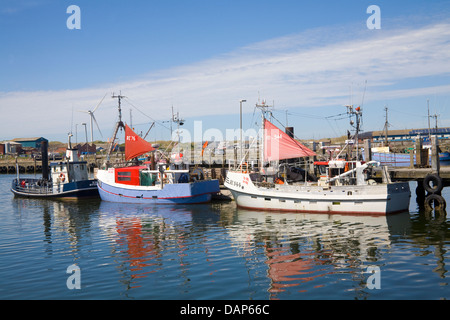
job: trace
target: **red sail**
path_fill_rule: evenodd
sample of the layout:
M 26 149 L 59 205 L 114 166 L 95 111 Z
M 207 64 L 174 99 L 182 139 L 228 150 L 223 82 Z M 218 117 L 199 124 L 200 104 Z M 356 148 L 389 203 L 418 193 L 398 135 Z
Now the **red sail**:
M 272 161 L 295 158 L 312 156 L 316 155 L 314 152 L 290 137 L 290 136 L 282 131 L 267 120 L 265 120 L 264 125 L 264 161 Z
M 126 124 L 125 129 L 125 157 L 126 161 L 130 160 L 143 154 L 147 152 L 155 150 L 151 145 L 151 144 L 143 139 L 134 132 Z

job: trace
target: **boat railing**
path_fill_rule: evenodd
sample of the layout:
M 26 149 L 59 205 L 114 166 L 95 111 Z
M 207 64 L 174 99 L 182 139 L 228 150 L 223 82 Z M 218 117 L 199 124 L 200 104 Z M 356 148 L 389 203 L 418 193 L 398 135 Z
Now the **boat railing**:
M 38 179 L 14 179 L 12 182 L 12 188 L 17 191 L 19 192 L 37 194 L 52 194 L 53 190 L 51 186 L 46 185 L 48 182 Z

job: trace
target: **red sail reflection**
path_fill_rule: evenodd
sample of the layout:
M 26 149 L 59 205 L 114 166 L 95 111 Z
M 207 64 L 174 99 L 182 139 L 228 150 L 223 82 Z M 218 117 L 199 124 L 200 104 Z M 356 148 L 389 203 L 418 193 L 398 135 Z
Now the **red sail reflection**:
M 126 246 L 126 250 L 124 250 L 129 256 L 130 271 L 135 272 L 131 276 L 133 279 L 143 277 L 147 274 L 152 273 L 157 271 L 157 269 L 143 272 L 144 268 L 146 271 L 149 267 L 158 266 L 158 263 L 152 261 L 162 256 L 158 247 L 158 242 L 156 238 L 152 233 L 143 231 L 141 219 L 137 218 L 131 218 L 129 219 L 116 219 L 116 229 L 119 236 L 116 242 L 122 246 Z
M 268 276 L 272 281 L 271 286 L 268 291 L 274 294 L 285 291 L 284 288 L 298 286 L 302 283 L 311 281 L 316 278 L 326 275 L 326 273 L 317 273 L 324 270 L 318 270 L 316 265 L 321 265 L 322 261 L 316 257 L 317 253 L 291 253 L 285 248 L 270 248 L 266 247 L 266 255 L 269 259 L 265 262 L 268 266 Z M 276 298 L 274 295 L 272 299 Z

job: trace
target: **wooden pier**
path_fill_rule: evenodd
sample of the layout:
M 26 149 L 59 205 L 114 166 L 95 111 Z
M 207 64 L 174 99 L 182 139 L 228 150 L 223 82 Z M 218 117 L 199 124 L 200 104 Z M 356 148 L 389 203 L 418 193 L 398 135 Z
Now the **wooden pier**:
M 431 139 L 431 159 L 429 156 L 429 150 L 422 147 L 422 141 L 417 141 L 415 146 L 416 154 L 410 154 L 410 167 L 388 167 L 387 172 L 391 181 L 416 181 L 417 184 L 415 192 L 418 205 L 429 211 L 433 211 L 445 213 L 446 207 L 446 200 L 442 196 L 442 189 L 450 185 L 450 166 L 441 166 L 439 156 L 439 143 L 437 137 L 433 136 Z M 383 180 L 383 169 L 373 172 L 373 178 L 376 180 Z M 365 141 L 365 145 L 366 149 L 370 150 L 370 142 Z M 371 159 L 371 154 L 367 153 L 365 159 Z

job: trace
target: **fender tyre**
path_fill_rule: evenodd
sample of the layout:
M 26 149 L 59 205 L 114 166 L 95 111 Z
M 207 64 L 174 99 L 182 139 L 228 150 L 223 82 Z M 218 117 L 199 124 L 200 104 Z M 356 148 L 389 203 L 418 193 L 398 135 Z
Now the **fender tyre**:
M 430 210 L 444 211 L 446 208 L 446 203 L 445 199 L 441 196 L 437 194 L 431 194 L 425 198 L 425 207 L 426 209 L 432 211 Z
M 425 177 L 425 178 L 423 182 L 424 188 L 429 194 L 437 194 L 441 192 L 443 188 L 443 182 L 441 177 L 436 174 L 430 174 Z

